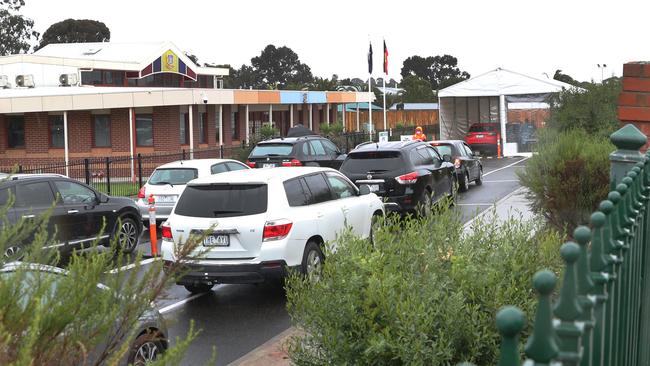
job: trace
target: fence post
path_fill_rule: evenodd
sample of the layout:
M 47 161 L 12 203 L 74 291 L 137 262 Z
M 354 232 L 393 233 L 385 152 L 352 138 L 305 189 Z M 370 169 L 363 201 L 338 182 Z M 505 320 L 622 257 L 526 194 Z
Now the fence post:
M 182 149 L 182 155 L 181 160 L 186 160 L 186 153 L 185 149 Z
M 637 162 L 643 161 L 643 156 L 638 150 L 647 143 L 647 137 L 632 124 L 628 124 L 610 135 L 610 140 L 618 149 L 611 153 L 609 158 L 611 166 L 610 173 L 610 186 L 613 191 L 616 187 Z
M 642 230 L 641 261 L 641 299 L 645 300 L 642 304 L 639 315 L 638 331 L 639 335 L 638 343 L 640 346 L 637 351 L 637 363 L 640 365 L 646 365 L 650 364 L 650 347 L 646 346 L 650 343 L 650 306 L 647 302 L 650 297 L 650 280 L 648 280 L 649 271 L 648 267 L 650 251 L 647 245 L 650 238 L 647 231 L 650 230 L 648 202 L 650 198 L 650 150 L 647 150 L 645 157 L 643 167 L 641 172 L 644 195 L 643 199 L 645 208 L 644 223 Z
M 591 245 L 590 267 L 591 271 L 591 277 L 594 284 L 592 293 L 596 301 L 593 308 L 593 312 L 594 326 L 592 330 L 592 338 L 590 347 L 589 356 L 584 358 L 582 364 L 586 362 L 590 365 L 599 366 L 604 366 L 604 336 L 606 317 L 606 309 L 608 297 L 607 289 L 612 277 L 606 271 L 609 264 L 609 259 L 606 255 L 607 251 L 604 238 L 608 237 L 609 231 L 606 225 L 607 216 L 602 212 L 605 205 L 611 205 L 610 201 L 603 201 L 600 205 L 601 211 L 596 212 L 591 215 L 590 222 L 594 230 Z
M 498 366 L 520 366 L 519 341 L 519 333 L 523 330 L 525 323 L 525 317 L 522 311 L 515 307 L 511 306 L 506 306 L 497 313 L 496 320 L 497 327 L 502 339 L 501 342 Z
M 142 157 L 140 153 L 137 154 L 138 168 L 138 178 L 139 188 L 142 188 L 143 184 L 142 167 Z
M 581 359 L 582 354 L 581 343 L 582 329 L 579 328 L 576 322 L 582 313 L 582 309 L 578 300 L 577 271 L 576 264 L 581 253 L 578 245 L 572 242 L 568 242 L 563 244 L 560 250 L 561 256 L 565 263 L 564 279 L 561 287 L 559 299 L 554 308 L 554 314 L 560 321 L 555 329 L 558 336 L 560 352 L 557 358 L 565 365 L 578 365 Z
M 549 365 L 558 354 L 558 347 L 556 343 L 556 336 L 553 328 L 552 319 L 552 312 L 550 296 L 554 289 L 557 281 L 555 274 L 548 270 L 543 270 L 536 273 L 533 278 L 533 285 L 538 295 L 538 304 L 535 317 L 533 332 L 529 338 L 525 348 L 525 353 L 535 366 Z
M 107 194 L 110 195 L 111 195 L 110 175 L 110 158 L 108 157 L 105 158 L 106 172 L 106 176 Z
M 18 173 L 22 173 L 23 172 L 23 168 L 21 164 L 19 164 L 18 167 Z
M 222 145 L 221 144 L 219 148 L 220 152 L 220 159 L 223 159 L 224 155 L 224 146 Z
M 593 346 L 593 329 L 595 321 L 593 315 L 593 309 L 597 301 L 595 297 L 590 296 L 594 289 L 594 282 L 592 282 L 588 251 L 587 247 L 592 237 L 590 228 L 584 226 L 580 226 L 574 230 L 573 236 L 579 246 L 580 252 L 577 264 L 577 273 L 578 301 L 581 307 L 582 312 L 578 320 L 584 323 L 584 331 L 582 337 L 582 344 L 583 352 L 581 365 L 586 366 L 591 365 Z
M 90 159 L 86 158 L 84 160 L 84 169 L 85 183 L 88 185 L 90 185 L 90 173 L 89 164 L 89 160 Z

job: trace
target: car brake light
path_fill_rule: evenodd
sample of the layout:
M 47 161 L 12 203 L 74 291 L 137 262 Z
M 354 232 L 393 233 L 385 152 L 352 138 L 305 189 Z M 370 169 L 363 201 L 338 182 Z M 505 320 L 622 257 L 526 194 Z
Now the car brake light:
M 454 161 L 454 164 L 455 168 L 460 168 L 461 166 L 461 160 L 458 158 L 457 157 Z
M 291 167 L 302 166 L 302 162 L 296 159 L 293 159 L 289 161 L 283 161 L 282 164 L 283 167 Z
M 167 224 L 163 224 L 161 227 L 161 231 L 163 240 L 172 240 L 172 234 L 171 227 Z
M 265 224 L 263 232 L 263 241 L 271 241 L 283 239 L 287 237 L 292 227 L 293 223 L 291 221 L 284 219 L 279 220 L 269 221 L 268 220 Z
M 146 191 L 145 186 L 144 186 L 139 189 L 137 197 L 142 199 L 146 197 Z
M 246 165 L 250 166 L 248 167 L 254 168 L 256 167 L 256 163 L 254 162 L 248 161 L 247 159 L 246 164 Z
M 417 181 L 418 176 L 419 176 L 417 172 L 412 172 L 407 174 L 399 176 L 395 178 L 398 183 L 401 184 L 405 185 L 410 184 L 415 184 Z

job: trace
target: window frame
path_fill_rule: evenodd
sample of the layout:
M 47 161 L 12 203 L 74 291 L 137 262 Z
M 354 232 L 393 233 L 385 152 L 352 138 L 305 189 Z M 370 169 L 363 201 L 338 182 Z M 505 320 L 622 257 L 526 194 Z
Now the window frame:
M 333 172 L 326 172 L 325 175 L 326 181 L 330 189 L 331 194 L 334 200 L 346 199 L 356 197 L 359 195 L 359 191 L 357 187 L 348 180 L 348 179 L 341 175 Z M 329 180 L 330 177 L 341 180 L 351 190 L 353 194 L 347 197 L 337 197 L 333 187 Z
M 103 148 L 112 147 L 111 132 L 111 127 L 112 123 L 110 114 L 93 114 L 92 117 L 91 127 L 92 133 L 92 147 L 97 148 Z M 107 130 L 108 134 L 107 139 L 107 145 L 99 145 L 97 142 L 97 117 L 107 118 Z
M 56 114 L 48 115 L 48 145 L 50 149 L 65 149 L 65 123 L 62 115 Z M 61 146 L 55 146 L 54 143 L 54 124 L 58 122 L 61 124 L 61 136 L 62 142 Z
M 199 144 L 207 144 L 209 143 L 208 134 L 208 119 L 207 112 L 200 112 L 199 114 L 198 112 L 199 118 Z
M 136 146 L 139 147 L 153 147 L 155 144 L 155 142 L 153 130 L 153 114 L 150 113 L 146 113 L 138 114 L 136 112 L 134 124 L 135 128 L 135 138 Z M 139 142 L 137 130 L 138 130 L 138 117 L 144 117 L 148 116 L 150 120 L 151 124 L 151 144 L 144 145 Z
M 6 141 L 8 149 L 26 149 L 26 140 L 25 135 L 26 131 L 25 124 L 25 119 L 24 115 L 11 115 L 6 117 L 5 129 L 6 133 Z M 14 122 L 21 122 L 22 126 L 22 144 L 12 146 L 10 136 L 12 136 L 10 125 Z
M 333 193 L 326 177 L 321 173 L 314 173 L 316 174 L 311 174 L 303 176 L 302 177 L 305 183 L 305 187 L 309 190 L 310 198 L 309 205 L 312 205 L 326 203 L 335 200 Z M 317 202 L 314 201 L 316 196 L 307 182 L 307 178 L 313 177 L 320 176 L 325 183 L 326 190 L 327 188 L 329 198 L 325 200 Z
M 98 202 L 99 198 L 97 192 L 81 183 L 72 181 L 64 180 L 53 180 L 52 183 L 55 195 L 58 203 L 60 202 L 64 205 L 85 205 L 89 203 Z M 78 186 L 92 193 L 91 197 L 95 200 L 88 202 L 83 201 L 81 202 L 74 202 L 66 203 L 62 192 L 57 183 L 65 183 Z
M 190 140 L 189 137 L 189 113 L 187 112 L 181 112 L 179 115 L 179 142 L 181 146 L 188 145 Z M 181 124 L 183 125 L 184 131 L 184 140 L 181 133 L 182 129 L 181 128 Z M 182 124 L 181 121 L 181 117 L 182 119 Z

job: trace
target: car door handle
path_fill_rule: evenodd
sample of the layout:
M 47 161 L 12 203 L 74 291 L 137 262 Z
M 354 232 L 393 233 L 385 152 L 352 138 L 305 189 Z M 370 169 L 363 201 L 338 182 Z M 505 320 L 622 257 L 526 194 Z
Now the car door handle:
M 349 212 L 349 208 L 347 207 L 342 207 L 342 211 L 345 213 Z
M 31 215 L 23 215 L 22 218 L 25 219 L 33 218 L 36 216 L 33 214 L 29 214 Z
M 79 210 L 75 209 L 70 209 L 72 210 L 68 210 L 67 213 L 70 214 L 75 214 L 79 213 Z

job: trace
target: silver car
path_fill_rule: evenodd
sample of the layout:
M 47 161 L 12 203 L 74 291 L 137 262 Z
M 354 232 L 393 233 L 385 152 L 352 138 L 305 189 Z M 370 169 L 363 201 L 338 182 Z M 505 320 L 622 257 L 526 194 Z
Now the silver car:
M 171 162 L 157 167 L 140 190 L 136 202 L 142 216 L 144 224 L 148 227 L 149 223 L 149 198 L 152 194 L 155 202 L 156 216 L 156 222 L 160 223 L 166 220 L 169 216 L 178 198 L 185 188 L 187 183 L 193 179 L 230 171 L 250 169 L 248 166 L 238 161 L 229 159 L 196 159 Z

